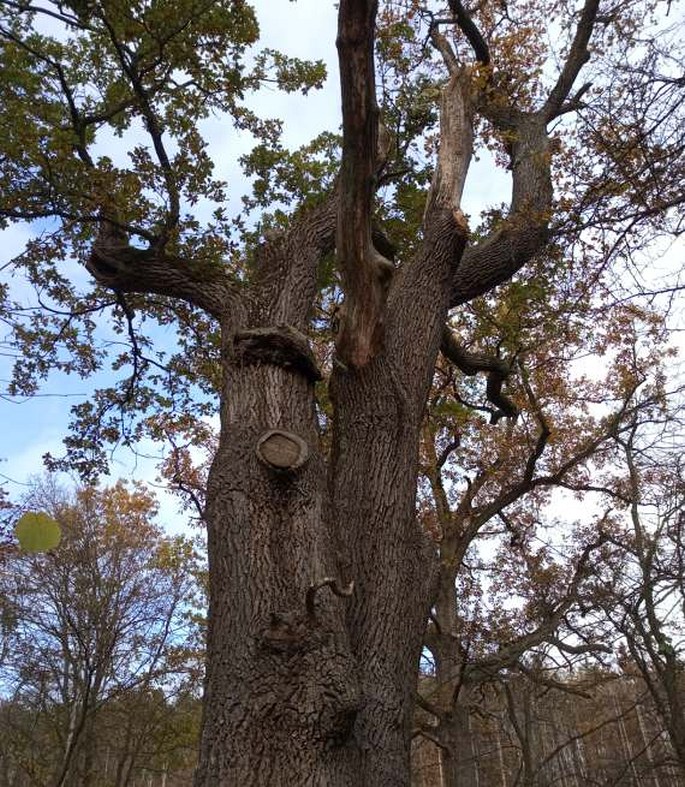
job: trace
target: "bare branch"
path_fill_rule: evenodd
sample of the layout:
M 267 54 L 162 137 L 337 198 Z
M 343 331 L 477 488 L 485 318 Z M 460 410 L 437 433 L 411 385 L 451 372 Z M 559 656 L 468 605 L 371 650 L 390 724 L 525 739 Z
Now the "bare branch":
M 490 56 L 489 49 L 482 35 L 474 23 L 467 11 L 459 0 L 448 0 L 448 4 L 455 18 L 457 24 L 466 37 L 474 52 L 477 61 L 484 65 L 490 64 Z
M 427 224 L 433 219 L 432 212 L 450 210 L 456 231 L 465 237 L 468 233 L 468 226 L 464 215 L 461 210 L 461 199 L 465 182 L 473 151 L 473 99 L 471 93 L 471 75 L 467 69 L 459 69 L 453 72 L 441 93 L 440 110 L 440 143 L 437 160 L 423 222 Z
M 461 65 L 457 59 L 453 49 L 446 37 L 439 32 L 437 26 L 433 25 L 430 34 L 430 40 L 441 55 L 450 76 L 456 75 L 461 70 Z
M 555 85 L 541 111 L 547 122 L 558 116 L 562 111 L 565 102 L 582 67 L 590 58 L 587 46 L 594 27 L 599 6 L 599 0 L 586 0 L 567 59 Z M 580 97 L 576 94 L 575 101 Z
M 579 109 L 583 106 L 582 98 L 592 86 L 592 82 L 585 82 L 575 93 L 571 98 L 563 103 L 558 109 L 557 116 L 571 112 L 577 111 Z
M 440 708 L 427 700 L 427 699 L 418 692 L 415 694 L 416 704 L 425 711 L 436 718 L 441 720 L 444 718 L 444 714 Z

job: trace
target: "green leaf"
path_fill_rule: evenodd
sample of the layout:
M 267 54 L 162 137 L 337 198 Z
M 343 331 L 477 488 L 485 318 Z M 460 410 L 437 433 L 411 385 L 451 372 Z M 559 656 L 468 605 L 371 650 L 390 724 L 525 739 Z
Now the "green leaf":
M 61 529 L 58 523 L 48 515 L 42 512 L 30 512 L 23 515 L 19 520 L 15 528 L 15 534 L 22 549 L 27 552 L 34 553 L 45 552 L 55 548 L 59 545 L 61 538 Z

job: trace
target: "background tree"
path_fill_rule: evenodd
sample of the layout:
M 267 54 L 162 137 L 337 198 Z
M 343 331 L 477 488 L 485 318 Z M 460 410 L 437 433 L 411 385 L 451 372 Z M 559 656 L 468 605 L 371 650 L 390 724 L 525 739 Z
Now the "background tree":
M 591 785 L 631 783 L 643 787 L 678 787 L 683 776 L 675 766 L 673 753 L 654 707 L 639 681 L 615 671 L 592 668 L 579 669 L 574 673 L 554 671 L 550 666 L 535 665 L 531 659 L 526 673 L 515 670 L 501 676 L 499 680 L 481 688 L 478 711 L 469 716 L 470 736 L 460 758 L 460 776 L 465 787 L 481 784 L 521 785 L 527 784 L 539 786 L 563 783 L 571 787 Z M 415 765 L 412 783 L 418 787 L 440 787 L 448 783 L 435 747 L 428 746 L 425 739 L 416 739 L 413 756 Z
M 197 784 L 407 784 L 417 666 L 436 589 L 439 554 L 417 518 L 416 497 L 424 413 L 440 349 L 462 372 L 490 372 L 488 394 L 497 420 L 529 412 L 530 466 L 548 429 L 535 387 L 513 409 L 502 388 L 512 357 L 475 364 L 468 352 L 493 311 L 492 290 L 541 257 L 568 287 L 548 296 L 548 319 L 591 290 L 618 295 L 619 253 L 669 227 L 683 194 L 645 206 L 644 167 L 657 183 L 683 168 L 681 105 L 675 97 L 660 122 L 634 128 L 640 155 L 620 154 L 621 131 L 635 121 L 627 88 L 658 109 L 663 105 L 655 74 L 670 74 L 667 52 L 654 50 L 647 70 L 640 36 L 653 5 L 637 2 L 610 8 L 588 0 L 577 10 L 564 4 L 481 4 L 470 13 L 457 1 L 438 5 L 401 2 L 340 1 L 338 39 L 343 123 L 339 172 L 330 162 L 335 140 L 326 135 L 296 154 L 282 150 L 278 123 L 257 118 L 244 101 L 265 77 L 289 91 L 320 85 L 324 69 L 268 50 L 245 56 L 259 35 L 254 11 L 244 2 L 184 0 L 31 5 L 2 0 L 2 86 L 8 128 L 1 144 L 0 215 L 6 220 L 47 220 L 46 231 L 16 260 L 52 311 L 24 323 L 27 313 L 4 304 L 20 353 L 11 390 L 31 393 L 50 367 L 87 374 L 104 363 L 94 336 L 97 313 L 113 309 L 114 326 L 130 343 L 114 366 L 131 365 L 130 377 L 74 409 L 76 432 L 68 439 L 68 461 L 86 473 L 105 468 L 106 443 L 192 428 L 211 408 L 207 395 L 219 392 L 222 425 L 202 507 L 208 530 L 210 612 L 202 742 Z M 267 208 L 258 233 L 243 215 L 232 224 L 197 122 L 215 110 L 258 139 L 244 169 L 258 176 L 245 210 Z M 470 235 L 461 199 L 474 149 L 486 147 L 507 170 L 513 187 L 509 205 L 495 206 Z M 154 354 L 142 317 L 178 327 L 178 350 L 170 358 Z M 65 260 L 82 261 L 98 286 L 93 291 L 69 280 Z M 115 161 L 101 147 L 114 136 L 124 136 L 129 158 Z M 576 83 L 594 52 L 596 87 Z M 620 173 L 610 189 L 595 179 L 603 167 Z M 324 316 L 343 297 L 334 333 Z M 8 122 L 29 110 L 29 132 Z M 627 226 L 623 218 L 626 204 L 637 212 Z M 548 24 L 560 33 L 549 42 Z M 591 128 L 575 119 L 590 115 Z
M 534 662 L 540 675 L 550 672 L 547 688 L 554 687 L 554 674 L 589 658 L 613 653 L 606 628 L 587 615 L 595 565 L 601 565 L 612 510 L 589 503 L 601 488 L 601 478 L 616 466 L 616 440 L 631 430 L 635 420 L 647 422 L 664 397 L 660 365 L 671 357 L 665 349 L 659 350 L 660 321 L 633 306 L 586 304 L 568 315 L 575 321 L 573 330 L 561 331 L 540 317 L 557 285 L 549 276 L 543 281 L 530 280 L 526 290 L 518 283 L 504 286 L 489 318 L 494 324 L 484 340 L 500 346 L 499 356 L 457 348 L 461 364 L 480 365 L 491 379 L 506 373 L 508 397 L 502 406 L 522 411 L 518 420 L 494 431 L 484 416 L 497 417 L 498 408 L 490 402 L 478 403 L 483 393 L 443 364 L 438 366 L 433 392 L 429 398 L 422 448 L 421 518 L 438 543 L 440 562 L 437 592 L 426 636 L 432 679 L 421 682 L 419 732 L 442 747 L 444 784 L 461 784 L 473 768 L 468 743 L 474 713 L 480 713 L 483 685 L 492 684 L 505 692 L 512 669 L 528 675 Z M 604 361 L 602 373 L 578 374 L 570 360 L 585 355 L 591 332 Z M 588 498 L 583 510 L 573 501 Z M 651 348 L 642 357 L 638 344 Z M 514 361 L 503 360 L 508 349 Z
M 198 691 L 198 673 L 192 669 L 200 654 L 192 647 L 193 611 L 199 600 L 193 571 L 196 560 L 194 547 L 184 537 L 167 538 L 153 522 L 156 501 L 141 489 L 130 491 L 121 483 L 106 489 L 82 488 L 71 498 L 49 482 L 36 487 L 26 505 L 49 512 L 61 525 L 63 536 L 59 549 L 35 556 L 14 551 L 3 566 L 1 592 L 13 625 L 8 631 L 3 676 L 2 758 L 6 784 L 62 785 L 127 784 L 143 749 L 151 761 L 150 748 L 169 746 L 161 733 L 173 708 L 173 697 Z M 153 712 L 155 704 L 161 705 L 165 713 Z M 173 764 L 171 751 L 166 756 L 168 767 Z M 102 773 L 104 759 L 110 762 Z
M 682 421 L 680 413 L 666 410 L 658 421 L 646 424 L 635 416 L 628 431 L 616 440 L 624 458 L 625 472 L 609 493 L 623 501 L 627 509 L 625 526 L 611 535 L 612 551 L 595 575 L 597 601 L 622 643 L 621 665 L 627 673 L 640 680 L 654 703 L 681 769 L 685 766 L 685 739 L 683 699 L 683 651 L 685 647 L 684 590 L 683 489 L 681 451 L 679 447 L 682 441 Z

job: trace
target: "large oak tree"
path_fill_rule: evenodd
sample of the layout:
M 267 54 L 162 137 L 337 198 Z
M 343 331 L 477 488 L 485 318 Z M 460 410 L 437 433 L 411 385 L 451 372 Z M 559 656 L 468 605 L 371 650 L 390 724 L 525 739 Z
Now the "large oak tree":
M 234 784 L 407 785 L 416 675 L 426 628 L 445 564 L 417 516 L 417 483 L 424 414 L 439 354 L 467 375 L 485 373 L 493 423 L 516 417 L 520 409 L 503 390 L 514 361 L 471 351 L 451 329 L 466 306 L 516 276 L 528 263 L 545 258 L 557 277 L 589 285 L 575 289 L 582 302 L 623 250 L 643 243 L 653 225 L 665 231 L 682 201 L 682 77 L 665 50 L 639 34 L 652 7 L 643 3 L 528 3 L 431 4 L 340 0 L 337 38 L 343 123 L 339 168 L 330 134 L 291 156 L 279 143 L 279 124 L 256 117 L 246 100 L 266 78 L 291 91 L 321 84 L 322 67 L 267 50 L 247 56 L 259 36 L 254 11 L 242 1 L 162 0 L 30 3 L 1 1 L 2 123 L 0 216 L 6 221 L 41 221 L 40 232 L 16 261 L 50 309 L 29 323 L 5 301 L 2 314 L 16 326 L 17 362 L 12 391 L 30 393 L 51 367 L 87 375 L 104 362 L 94 336 L 97 315 L 111 309 L 115 328 L 129 343 L 114 365 L 133 369 L 121 386 L 97 393 L 74 411 L 79 432 L 68 438 L 68 460 L 84 472 L 102 468 L 105 441 L 134 441 L 141 423 L 157 437 L 200 428 L 192 419 L 209 411 L 208 394 L 220 395 L 220 436 L 206 486 L 210 589 L 207 668 L 198 786 Z M 199 122 L 214 112 L 259 140 L 244 169 L 258 178 L 245 210 L 266 209 L 260 228 L 226 215 L 224 186 L 215 180 Z M 473 150 L 485 145 L 510 174 L 512 198 L 471 235 L 461 202 Z M 179 327 L 179 351 L 167 359 L 154 356 L 138 315 Z M 539 435 L 513 488 L 528 485 L 551 428 L 528 400 Z M 81 260 L 98 287 L 92 291 L 70 282 L 64 261 Z M 104 144 L 132 138 L 126 164 L 106 155 Z M 578 78 L 595 55 L 598 90 Z M 322 317 L 340 294 L 344 300 L 329 331 Z

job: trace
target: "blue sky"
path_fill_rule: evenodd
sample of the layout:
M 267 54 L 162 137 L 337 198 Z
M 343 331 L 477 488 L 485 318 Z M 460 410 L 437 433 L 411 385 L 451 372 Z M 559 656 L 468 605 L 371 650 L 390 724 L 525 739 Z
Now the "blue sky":
M 303 144 L 324 130 L 337 130 L 340 122 L 338 82 L 335 42 L 337 22 L 335 4 L 324 0 L 255 0 L 262 33 L 261 45 L 274 47 L 300 58 L 322 59 L 327 63 L 329 74 L 326 88 L 306 95 L 284 94 L 267 87 L 254 96 L 253 108 L 263 116 L 283 118 L 284 124 L 284 144 L 293 147 Z M 109 379 L 87 380 L 53 374 L 35 398 L 19 402 L 0 396 L 0 482 L 4 481 L 13 499 L 20 496 L 29 477 L 43 471 L 41 458 L 46 451 L 58 456 L 62 451 L 61 441 L 67 430 L 70 407 L 86 398 L 98 384 L 109 384 Z M 203 122 L 203 131 L 216 167 L 215 176 L 230 182 L 230 213 L 236 212 L 240 205 L 242 175 L 236 163 L 239 155 L 251 149 L 252 139 L 247 135 L 241 136 L 219 117 Z M 464 210 L 475 215 L 486 203 L 499 203 L 509 198 L 507 179 L 503 173 L 494 177 L 490 162 L 484 158 L 472 166 L 465 194 Z M 111 476 L 153 481 L 157 474 L 155 460 L 135 457 L 123 448 L 113 456 Z M 21 252 L 31 230 L 25 226 L 15 226 L 1 234 L 0 269 L 15 255 Z M 176 502 L 162 495 L 162 519 L 181 527 L 183 519 L 175 514 Z M 0 346 L 0 393 L 9 375 L 9 363 Z M 113 137 L 107 154 L 116 158 L 119 140 Z M 87 272 L 74 268 L 74 276 L 85 281 Z M 144 452 L 154 453 L 154 447 L 146 446 Z M 21 283 L 15 282 L 13 286 L 21 293 Z M 117 153 L 125 155 L 124 147 Z M 24 288 L 27 298 L 31 294 Z
M 262 34 L 261 45 L 281 48 L 292 56 L 325 60 L 330 71 L 326 89 L 305 96 L 281 94 L 267 87 L 254 97 L 254 107 L 261 115 L 284 118 L 284 142 L 292 147 L 304 143 L 323 130 L 335 129 L 340 125 L 335 40 L 337 20 L 334 4 L 320 0 L 256 0 L 256 6 Z M 0 395 L 0 479 L 14 499 L 19 498 L 30 476 L 43 472 L 41 456 L 48 451 L 58 456 L 62 451 L 62 438 L 66 434 L 70 407 L 87 397 L 97 385 L 96 381 L 53 373 L 35 397 L 21 401 Z M 248 151 L 252 143 L 251 137 L 239 135 L 219 117 L 205 122 L 203 128 L 216 168 L 215 175 L 231 184 L 231 212 L 238 208 L 243 189 L 239 185 L 242 177 L 236 162 L 239 155 Z M 153 481 L 157 474 L 155 460 L 136 457 L 126 450 L 119 450 L 113 458 L 111 476 Z M 0 276 L 5 282 L 7 275 L 6 263 L 23 250 L 26 241 L 37 228 L 16 225 L 0 234 Z M 162 518 L 179 526 L 175 500 L 162 497 Z M 5 390 L 11 362 L 0 348 L 0 393 Z M 28 298 L 31 294 L 20 281 L 12 281 L 12 291 Z M 75 271 L 75 276 L 87 278 L 85 272 Z

